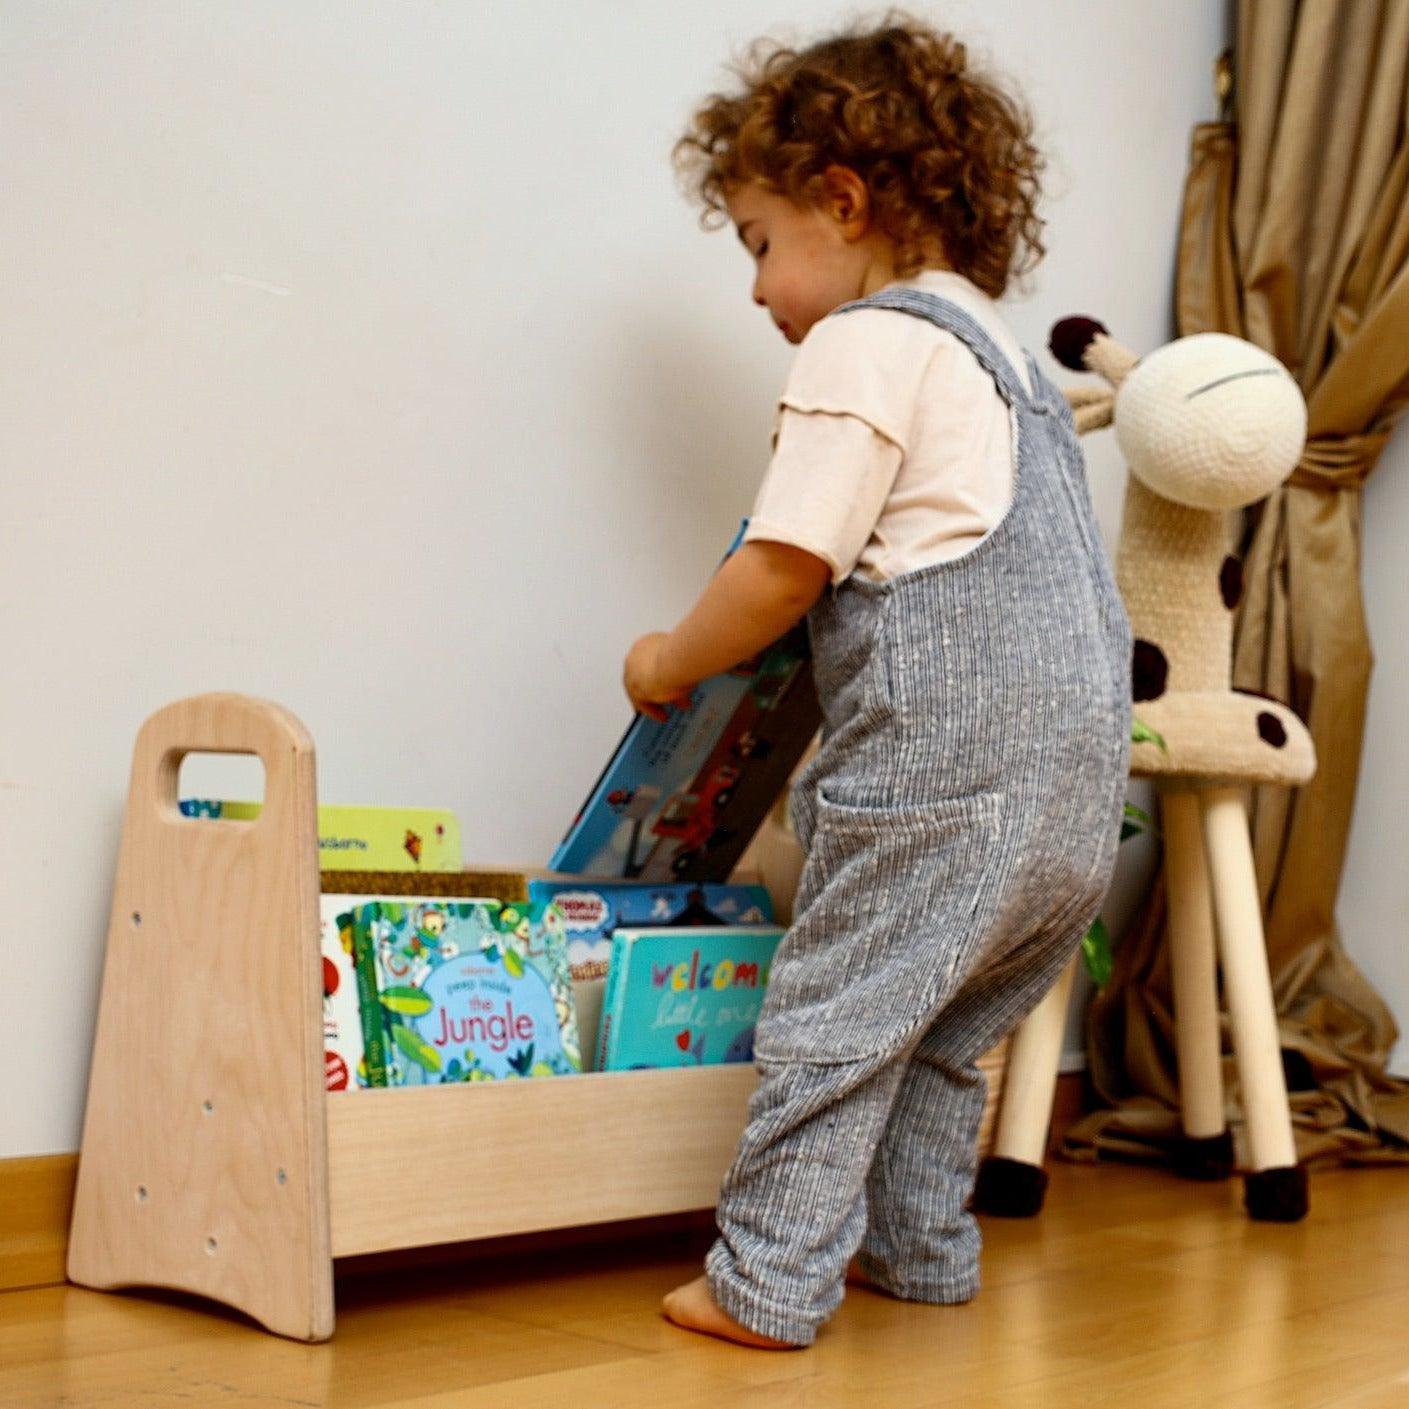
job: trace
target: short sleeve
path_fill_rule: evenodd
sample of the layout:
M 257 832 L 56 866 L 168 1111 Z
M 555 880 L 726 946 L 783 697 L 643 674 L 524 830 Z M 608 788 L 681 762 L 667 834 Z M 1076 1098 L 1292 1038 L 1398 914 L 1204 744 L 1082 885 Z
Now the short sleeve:
M 871 538 L 896 479 L 904 455 L 899 445 L 868 422 L 852 414 L 793 410 L 785 406 L 780 415 L 774 453 L 756 500 L 744 541 L 780 541 L 810 552 L 830 565 L 834 585 L 850 576 Z
M 786 411 L 856 417 L 905 452 L 909 451 L 917 402 L 926 371 L 942 340 L 929 322 L 893 310 L 864 308 L 823 318 L 808 333 L 800 345 L 779 402 Z

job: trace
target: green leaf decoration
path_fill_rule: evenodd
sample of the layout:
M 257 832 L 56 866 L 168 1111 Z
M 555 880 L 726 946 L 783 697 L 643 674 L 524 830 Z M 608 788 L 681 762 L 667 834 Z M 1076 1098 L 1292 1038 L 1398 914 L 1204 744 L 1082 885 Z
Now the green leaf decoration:
M 1094 983 L 1102 988 L 1109 980 L 1113 971 L 1113 951 L 1111 937 L 1103 921 L 1098 917 L 1093 923 L 1081 943 L 1082 955 L 1087 972 Z
M 408 1058 L 429 1072 L 439 1073 L 442 1068 L 442 1060 L 440 1054 L 410 1029 L 400 1024 L 392 1024 L 391 1031 L 393 1040 L 400 1051 Z
M 1168 752 L 1167 743 L 1162 735 L 1138 719 L 1133 719 L 1131 739 L 1132 743 L 1152 742 L 1163 751 Z
M 383 912 L 386 918 L 395 924 L 401 924 L 406 914 L 406 908 L 403 904 L 396 902 L 383 902 Z
M 422 990 L 408 986 L 398 986 L 385 989 L 380 996 L 383 1006 L 393 1012 L 403 1015 L 415 1017 L 423 1016 L 429 1012 L 433 1006 L 433 1000 Z
M 504 967 L 510 975 L 516 978 L 522 977 L 525 971 L 523 961 L 517 951 L 511 947 L 505 946 L 503 953 Z
M 455 916 L 460 919 L 469 919 L 472 912 L 472 907 L 466 903 L 455 903 L 452 907 Z

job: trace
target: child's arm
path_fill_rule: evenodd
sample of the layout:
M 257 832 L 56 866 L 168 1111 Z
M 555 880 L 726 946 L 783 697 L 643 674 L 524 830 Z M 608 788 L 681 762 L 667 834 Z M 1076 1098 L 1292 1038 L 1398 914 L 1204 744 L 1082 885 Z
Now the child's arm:
M 635 708 L 660 721 L 665 718 L 664 704 L 684 702 L 695 683 L 733 667 L 774 642 L 806 614 L 832 579 L 832 566 L 808 551 L 780 542 L 756 540 L 744 543 L 722 565 L 687 616 L 672 632 L 651 634 L 638 640 L 627 657 L 624 684 Z

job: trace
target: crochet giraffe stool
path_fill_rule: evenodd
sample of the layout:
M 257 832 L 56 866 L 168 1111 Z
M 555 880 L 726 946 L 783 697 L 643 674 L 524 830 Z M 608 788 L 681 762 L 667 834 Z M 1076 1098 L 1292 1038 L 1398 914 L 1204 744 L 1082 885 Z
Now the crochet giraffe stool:
M 1248 826 L 1241 789 L 1252 784 L 1302 785 L 1316 770 L 1311 736 L 1293 712 L 1277 702 L 1231 688 L 1232 616 L 1241 592 L 1241 564 L 1229 552 L 1229 511 L 1265 497 L 1293 471 L 1305 442 L 1306 408 L 1300 390 L 1281 364 L 1253 344 L 1216 332 L 1184 337 L 1141 359 L 1088 318 L 1067 318 L 1054 326 L 1050 349 L 1063 366 L 1098 373 L 1109 386 L 1069 392 L 1078 431 L 1112 424 L 1130 472 L 1115 570 L 1135 636 L 1132 677 L 1136 717 L 1164 740 L 1132 745 L 1131 773 L 1156 780 L 1164 827 L 1169 941 L 1184 1141 L 1176 1153 L 1176 1168 L 1189 1178 L 1227 1178 L 1235 1165 L 1221 1078 L 1217 970 L 1221 966 L 1248 1138 L 1245 1206 L 1254 1220 L 1295 1222 L 1308 1211 L 1306 1176 L 1296 1159 Z M 1042 1165 L 1073 965 L 1019 1030 L 1012 1050 L 994 1151 L 981 1168 L 973 1203 L 982 1212 L 1023 1217 L 1039 1211 L 1047 1185 Z

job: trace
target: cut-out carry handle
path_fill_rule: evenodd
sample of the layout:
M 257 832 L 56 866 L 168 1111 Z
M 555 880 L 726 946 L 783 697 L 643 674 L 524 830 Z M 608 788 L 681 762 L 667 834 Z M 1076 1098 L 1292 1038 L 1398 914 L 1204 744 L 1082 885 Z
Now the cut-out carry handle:
M 294 795 L 296 770 L 313 766 L 314 748 L 311 734 L 293 714 L 277 704 L 234 693 L 211 693 L 175 702 L 152 715 L 139 733 L 134 756 L 134 783 L 145 782 L 147 795 L 159 816 L 166 822 L 186 823 L 178 807 L 178 783 L 182 761 L 192 753 L 246 755 L 258 757 L 264 769 L 264 801 L 259 822 L 278 826 Z M 244 829 L 257 823 L 248 821 L 229 824 Z
M 183 816 L 195 820 L 222 822 L 248 818 L 247 807 L 258 808 L 264 800 L 265 773 L 262 761 L 257 754 L 216 753 L 200 750 L 185 753 L 178 762 L 177 800 Z

